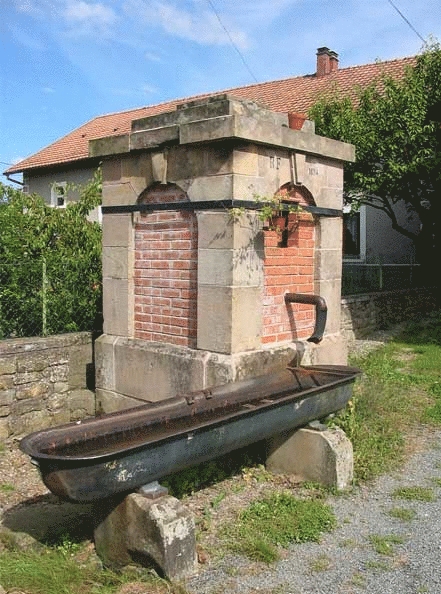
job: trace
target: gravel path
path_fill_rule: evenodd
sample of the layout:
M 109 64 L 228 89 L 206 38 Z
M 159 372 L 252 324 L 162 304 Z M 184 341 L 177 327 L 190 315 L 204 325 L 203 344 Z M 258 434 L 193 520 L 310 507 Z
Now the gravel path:
M 320 543 L 293 545 L 285 558 L 274 566 L 247 563 L 235 558 L 226 559 L 220 567 L 204 572 L 186 585 L 191 594 L 212 594 L 224 592 L 250 594 L 326 594 L 367 592 L 371 594 L 441 594 L 441 431 L 424 435 L 425 450 L 414 455 L 405 466 L 395 473 L 384 476 L 373 483 L 354 490 L 348 495 L 335 496 L 329 499 L 338 520 L 338 528 L 331 533 L 325 535 Z M 435 499 L 429 502 L 398 499 L 392 495 L 398 487 L 424 487 L 432 490 Z M 398 544 L 391 544 L 387 555 L 375 551 L 371 538 L 376 536 L 397 539 Z M 414 518 L 408 521 L 392 517 L 388 512 L 398 508 L 415 512 Z
M 328 503 L 333 507 L 339 527 L 331 533 L 324 535 L 320 543 L 297 544 L 292 546 L 283 560 L 273 566 L 246 563 L 241 559 L 229 558 L 219 567 L 202 573 L 186 585 L 191 594 L 220 594 L 225 591 L 234 594 L 346 594 L 365 592 L 372 594 L 441 594 L 441 432 L 422 427 L 417 440 L 420 449 L 411 457 L 406 465 L 395 472 L 381 477 L 374 482 L 355 489 L 348 494 L 330 497 Z M 365 340 L 357 340 L 351 346 L 351 353 L 364 354 L 383 345 L 398 331 L 398 327 L 391 332 L 379 332 Z M 393 496 L 397 488 L 416 486 L 432 490 L 434 501 L 403 500 Z M 377 553 L 371 540 L 378 537 L 389 544 L 387 554 Z M 405 520 L 390 516 L 390 510 L 409 509 L 414 518 Z

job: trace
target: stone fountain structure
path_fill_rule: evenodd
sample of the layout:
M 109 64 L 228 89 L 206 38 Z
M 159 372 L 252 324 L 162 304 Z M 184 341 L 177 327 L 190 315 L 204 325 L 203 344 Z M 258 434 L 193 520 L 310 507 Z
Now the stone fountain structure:
M 180 105 L 177 110 L 133 121 L 131 133 L 90 141 L 90 156 L 102 157 L 103 183 L 103 286 L 104 333 L 95 344 L 97 375 L 96 379 L 98 410 L 108 412 L 166 398 L 180 393 L 260 375 L 295 361 L 304 364 L 346 364 L 346 345 L 340 333 L 342 246 L 342 199 L 344 162 L 354 160 L 354 146 L 315 135 L 313 122 L 270 111 L 255 103 L 221 95 Z M 325 334 L 319 345 L 307 341 L 314 327 L 315 306 L 284 302 L 285 293 L 317 294 L 327 302 L 328 318 Z M 281 192 L 294 205 L 301 205 L 299 210 L 281 218 L 281 224 L 262 221 L 255 200 L 267 200 Z

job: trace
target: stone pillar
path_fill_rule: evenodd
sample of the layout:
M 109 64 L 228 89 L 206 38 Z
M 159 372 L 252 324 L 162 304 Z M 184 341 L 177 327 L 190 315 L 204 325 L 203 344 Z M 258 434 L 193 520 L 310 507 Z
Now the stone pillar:
M 264 254 L 263 247 L 263 235 L 260 222 L 254 212 L 235 215 L 228 212 L 208 212 L 200 212 L 198 217 L 199 235 L 198 274 L 198 349 L 219 353 L 229 354 L 259 349 L 261 344 L 262 315 L 261 317 Z
M 291 474 L 303 481 L 312 481 L 340 489 L 350 488 L 353 478 L 353 449 L 350 441 L 341 429 L 327 429 L 323 425 L 321 430 L 306 428 L 298 429 L 287 433 L 276 435 L 270 440 L 266 465 L 269 471 L 277 473 Z
M 197 558 L 194 519 L 177 499 L 166 495 L 153 500 L 139 494 L 131 493 L 101 521 L 94 531 L 95 542 L 97 553 L 105 565 L 118 569 L 133 562 L 133 554 L 152 559 L 169 579 L 176 580 L 193 575 L 197 570 Z

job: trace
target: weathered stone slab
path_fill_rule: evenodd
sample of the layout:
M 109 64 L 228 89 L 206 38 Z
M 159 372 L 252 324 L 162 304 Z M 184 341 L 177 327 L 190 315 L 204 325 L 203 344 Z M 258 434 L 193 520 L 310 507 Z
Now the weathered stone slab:
M 9 423 L 7 418 L 0 418 L 0 440 L 4 440 L 8 438 L 10 434 Z
M 9 389 L 13 387 L 14 383 L 14 376 L 12 375 L 2 375 L 4 376 L 0 376 L 0 391 L 8 390 Z
M 89 156 L 92 157 L 106 156 L 128 152 L 130 144 L 129 141 L 129 134 L 106 137 L 89 141 Z
M 13 402 L 15 395 L 15 389 L 11 389 L 9 390 L 1 390 L 0 393 L 0 405 L 3 406 L 11 404 Z
M 353 453 L 352 444 L 341 429 L 316 430 L 307 428 L 303 428 L 275 436 L 269 442 L 269 454 L 265 465 L 270 472 L 292 474 L 304 481 L 312 481 L 342 489 L 350 487 L 353 479 Z
M 168 578 L 174 580 L 181 579 L 195 574 L 197 570 L 195 527 L 193 517 L 176 498 L 166 496 L 151 500 L 139 494 L 130 494 L 115 508 L 107 516 L 95 529 L 95 543 L 97 552 L 105 565 L 117 568 L 133 563 L 133 553 L 137 554 L 138 558 L 143 556 L 154 560 Z
M 0 416 L 1 418 L 8 417 L 10 413 L 10 407 L 6 405 L 0 405 Z
M 84 389 L 70 391 L 68 398 L 68 403 L 71 420 L 78 420 L 95 414 L 95 395 L 92 391 Z
M 178 392 L 202 389 L 204 380 L 204 364 L 201 356 L 197 351 L 160 343 L 150 343 L 140 340 L 126 340 L 120 339 L 115 343 L 114 350 L 115 382 L 115 391 L 125 395 L 129 395 L 141 401 L 148 401 L 152 402 L 175 396 Z M 99 386 L 105 388 L 108 386 Z
M 40 399 L 52 391 L 52 389 L 47 381 L 43 381 L 39 378 L 34 382 L 30 382 L 23 385 L 19 385 L 16 387 L 15 396 L 17 400 L 30 399 Z
M 4 375 L 13 374 L 16 370 L 16 364 L 15 359 L 11 358 L 6 358 L 4 359 L 0 359 L 0 376 Z
M 179 139 L 179 127 L 175 125 L 171 125 L 132 133 L 130 136 L 130 150 L 148 149 L 160 146 L 165 143 L 170 143 Z

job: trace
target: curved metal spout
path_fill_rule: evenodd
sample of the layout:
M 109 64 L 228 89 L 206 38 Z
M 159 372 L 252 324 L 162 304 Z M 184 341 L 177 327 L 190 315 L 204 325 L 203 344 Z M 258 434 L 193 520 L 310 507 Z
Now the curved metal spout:
M 294 293 L 287 293 L 285 296 L 285 303 L 298 303 L 315 305 L 315 325 L 313 333 L 307 340 L 316 344 L 322 340 L 325 329 L 327 317 L 327 307 L 325 299 L 319 295 L 315 295 Z

